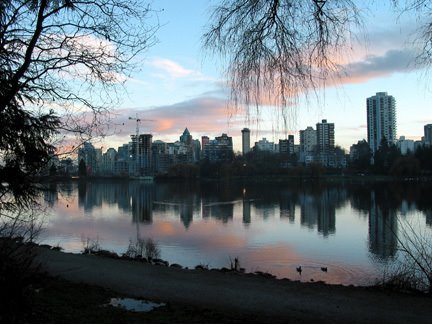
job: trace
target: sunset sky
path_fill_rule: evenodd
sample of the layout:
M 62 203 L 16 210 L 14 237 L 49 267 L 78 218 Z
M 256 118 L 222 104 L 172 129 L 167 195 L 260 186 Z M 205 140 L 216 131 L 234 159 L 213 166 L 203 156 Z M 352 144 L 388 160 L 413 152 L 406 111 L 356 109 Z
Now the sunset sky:
M 432 110 L 430 104 L 432 93 L 430 88 L 431 76 L 426 70 L 414 64 L 415 48 L 410 41 L 419 24 L 414 15 L 398 17 L 389 4 L 375 3 L 364 10 L 366 20 L 363 32 L 357 36 L 366 41 L 361 45 L 356 45 L 351 53 L 348 49 L 345 66 L 347 74 L 337 86 L 329 86 L 307 100 L 301 100 L 293 109 L 287 132 L 281 127 L 280 118 L 274 107 L 262 107 L 259 124 L 254 117 L 248 121 L 244 112 L 235 113 L 230 107 L 229 90 L 224 87 L 223 64 L 216 58 L 205 54 L 201 46 L 201 38 L 210 13 L 210 7 L 217 1 L 201 0 L 185 0 L 181 1 L 159 0 L 153 3 L 154 9 L 164 9 L 159 14 L 161 28 L 157 33 L 158 43 L 146 52 L 142 68 L 125 84 L 128 91 L 121 106 L 113 109 L 114 121 L 113 134 L 94 146 L 106 148 L 118 146 L 129 141 L 129 136 L 135 132 L 135 123 L 127 118 L 137 116 L 143 120 L 140 126 L 140 133 L 153 133 L 153 140 L 176 141 L 187 126 L 194 139 L 200 139 L 203 134 L 213 138 L 224 132 L 233 137 L 235 151 L 241 150 L 241 129 L 247 127 L 251 129 L 251 143 L 264 137 L 276 142 L 287 134 L 293 134 L 297 145 L 299 140 L 299 131 L 324 119 L 335 124 L 336 144 L 349 150 L 350 145 L 367 137 L 366 110 L 366 98 L 378 92 L 386 92 L 396 98 L 397 124 L 397 135 L 418 141 L 423 135 L 423 126 L 432 122 Z

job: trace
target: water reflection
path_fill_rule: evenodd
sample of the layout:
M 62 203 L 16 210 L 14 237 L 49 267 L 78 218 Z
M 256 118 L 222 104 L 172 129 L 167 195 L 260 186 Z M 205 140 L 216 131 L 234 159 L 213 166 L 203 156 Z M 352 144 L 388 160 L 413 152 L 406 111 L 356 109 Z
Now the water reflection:
M 384 260 L 395 256 L 397 249 L 397 218 L 396 209 L 387 208 L 386 203 L 382 204 L 377 203 L 377 195 L 375 191 L 370 192 L 371 196 L 369 214 L 369 250 L 375 255 Z
M 281 254 L 274 263 L 286 264 L 292 258 L 298 259 L 299 251 L 308 251 L 310 259 L 332 250 L 332 259 L 338 259 L 340 253 L 345 258 L 362 258 L 362 252 L 357 246 L 363 248 L 376 259 L 382 261 L 391 260 L 397 256 L 398 219 L 410 218 L 414 214 L 420 214 L 421 220 L 432 232 L 432 202 L 430 195 L 432 184 L 424 183 L 393 183 L 329 184 L 305 181 L 284 184 L 236 182 L 170 183 L 143 183 L 136 181 L 94 181 L 90 182 L 70 182 L 62 184 L 51 184 L 44 196 L 47 205 L 54 206 L 76 195 L 78 209 L 89 215 L 116 210 L 130 216 L 131 222 L 147 234 L 154 230 L 164 228 L 164 233 L 169 233 L 170 241 L 166 243 L 170 248 L 183 244 L 199 244 L 205 253 L 217 253 L 208 248 L 217 244 L 224 248 L 231 246 L 236 253 L 249 244 L 250 259 L 254 258 L 256 246 L 264 247 L 285 245 Z M 216 227 L 206 228 L 208 223 L 221 225 L 220 234 L 214 232 Z M 363 234 L 368 243 L 349 241 L 361 238 Z M 327 252 L 323 244 L 329 245 Z M 315 233 L 316 240 L 309 233 Z M 179 233 L 181 226 L 185 232 Z M 355 253 L 361 256 L 350 256 Z

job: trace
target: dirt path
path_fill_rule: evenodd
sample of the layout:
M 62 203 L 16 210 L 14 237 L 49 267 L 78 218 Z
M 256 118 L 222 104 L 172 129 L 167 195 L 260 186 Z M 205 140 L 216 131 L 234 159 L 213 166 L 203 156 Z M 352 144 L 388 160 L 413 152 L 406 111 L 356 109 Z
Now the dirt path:
M 320 320 L 327 322 L 392 323 L 432 323 L 432 298 L 384 292 L 362 288 L 357 288 L 319 284 L 310 284 L 263 278 L 255 276 L 232 273 L 223 273 L 216 271 L 197 271 L 177 269 L 134 262 L 87 255 L 69 254 L 40 248 L 38 258 L 44 269 L 50 273 L 75 282 L 82 282 L 108 288 L 123 294 L 163 302 L 185 304 L 212 309 L 238 311 L 253 314 L 258 314 L 281 319 L 287 318 L 307 321 Z

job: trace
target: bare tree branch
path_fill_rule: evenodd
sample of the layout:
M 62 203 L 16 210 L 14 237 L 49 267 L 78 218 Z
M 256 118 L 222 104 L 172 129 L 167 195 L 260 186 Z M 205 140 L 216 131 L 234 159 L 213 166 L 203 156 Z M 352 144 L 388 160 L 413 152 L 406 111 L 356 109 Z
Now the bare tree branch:
M 242 104 L 258 106 L 267 100 L 283 110 L 298 98 L 299 93 L 304 93 L 322 86 L 328 77 L 338 72 L 338 55 L 344 54 L 350 41 L 353 28 L 360 25 L 360 14 L 354 2 L 349 0 L 333 1 L 323 1 L 311 0 L 303 1 L 281 0 L 224 0 L 214 9 L 210 24 L 203 38 L 204 48 L 213 54 L 218 54 L 227 59 L 227 71 L 233 100 L 237 106 Z

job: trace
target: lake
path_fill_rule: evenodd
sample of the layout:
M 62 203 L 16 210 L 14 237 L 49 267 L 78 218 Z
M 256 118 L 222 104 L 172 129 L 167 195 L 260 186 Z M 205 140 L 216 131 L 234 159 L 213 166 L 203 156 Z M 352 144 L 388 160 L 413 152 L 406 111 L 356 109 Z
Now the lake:
M 402 182 L 396 183 L 344 182 L 331 183 L 315 180 L 291 181 L 284 183 L 241 181 L 182 183 L 144 183 L 137 181 L 102 181 L 74 182 L 51 184 L 49 190 L 44 193 L 45 204 L 49 207 L 40 238 L 41 243 L 61 246 L 65 251 L 77 253 L 82 251 L 87 240 L 97 241 L 102 248 L 121 254 L 125 252 L 130 242 L 140 238 L 152 238 L 158 245 L 164 260 L 191 268 L 199 264 L 214 268 L 229 267 L 231 259 L 238 258 L 241 266 L 248 272 L 260 271 L 272 273 L 278 277 L 304 281 L 322 281 L 334 284 L 368 285 L 374 283 L 398 257 L 398 239 L 404 240 L 404 230 L 408 224 L 423 235 L 432 235 L 432 185 L 428 183 Z M 298 266 L 302 267 L 302 273 L 295 271 Z M 322 271 L 321 267 L 327 267 L 327 272 Z

